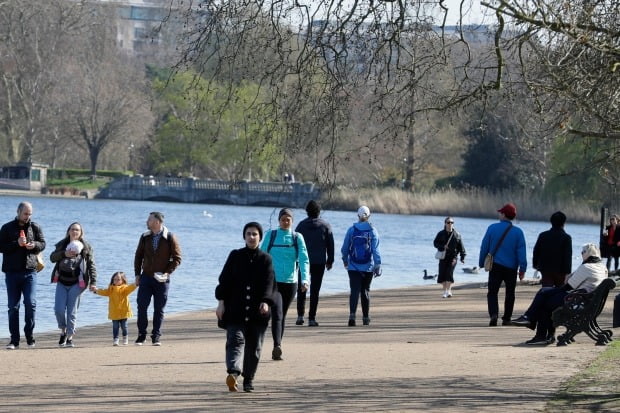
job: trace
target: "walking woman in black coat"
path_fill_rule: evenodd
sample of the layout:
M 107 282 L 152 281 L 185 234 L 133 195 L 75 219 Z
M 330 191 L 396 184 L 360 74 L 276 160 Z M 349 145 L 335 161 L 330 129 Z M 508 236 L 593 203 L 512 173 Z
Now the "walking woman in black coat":
M 434 240 L 434 246 L 440 251 L 445 251 L 444 257 L 439 260 L 437 283 L 442 284 L 444 291 L 442 298 L 447 298 L 452 297 L 451 287 L 454 282 L 454 271 L 457 261 L 458 256 L 460 255 L 461 263 L 464 263 L 466 252 L 460 234 L 454 228 L 454 219 L 448 216 L 444 221 L 444 229 L 438 232 Z
M 264 336 L 270 316 L 270 309 L 275 291 L 274 273 L 271 256 L 258 248 L 264 233 L 261 226 L 258 222 L 251 222 L 244 225 L 243 232 L 246 247 L 231 251 L 223 268 L 215 292 L 218 303 L 216 311 L 219 326 L 227 330 L 226 352 L 227 384 L 230 392 L 237 392 L 237 377 L 243 375 L 243 391 L 248 392 L 254 391 L 253 382 L 261 353 Z

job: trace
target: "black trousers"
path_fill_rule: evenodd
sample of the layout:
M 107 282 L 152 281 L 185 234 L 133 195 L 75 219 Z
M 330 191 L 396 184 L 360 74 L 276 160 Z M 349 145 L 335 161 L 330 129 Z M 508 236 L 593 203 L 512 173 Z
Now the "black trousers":
M 310 283 L 310 297 L 309 320 L 315 320 L 319 299 L 319 294 L 325 270 L 325 264 L 310 264 L 310 274 L 311 278 Z M 299 317 L 303 317 L 305 313 L 306 293 L 307 292 L 299 290 L 302 286 L 301 280 L 298 281 L 297 298 L 297 314 Z
M 498 264 L 494 264 L 490 272 L 489 271 L 487 300 L 488 304 L 488 310 L 490 318 L 498 318 L 499 311 L 498 294 L 502 281 L 504 282 L 506 291 L 504 305 L 504 312 L 502 318 L 505 321 L 510 321 L 512 316 L 514 305 L 517 274 L 517 270 L 508 268 Z

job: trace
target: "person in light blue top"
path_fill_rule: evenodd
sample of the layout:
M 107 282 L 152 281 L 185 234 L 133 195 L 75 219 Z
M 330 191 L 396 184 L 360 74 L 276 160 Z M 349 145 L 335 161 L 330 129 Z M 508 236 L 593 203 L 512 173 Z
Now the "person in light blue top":
M 493 265 L 489 273 L 488 284 L 487 302 L 490 319 L 489 326 L 496 326 L 499 315 L 498 293 L 503 280 L 505 284 L 506 292 L 502 325 L 510 325 L 515 299 L 516 279 L 522 280 L 527 269 L 526 246 L 525 238 L 522 230 L 513 225 L 512 221 L 516 216 L 516 205 L 509 203 L 498 210 L 500 222 L 492 224 L 488 227 L 481 243 L 479 259 L 479 266 L 484 268 L 484 262 L 487 254 L 493 255 Z
M 381 257 L 379 247 L 379 236 L 377 231 L 368 221 L 370 217 L 370 209 L 366 206 L 361 206 L 358 210 L 359 221 L 351 226 L 347 231 L 341 250 L 342 259 L 345 268 L 348 272 L 350 288 L 350 310 L 348 326 L 352 327 L 356 325 L 356 309 L 361 295 L 362 312 L 364 325 L 370 325 L 369 307 L 370 303 L 370 287 L 373 277 L 381 276 Z
M 293 218 L 293 211 L 288 208 L 282 208 L 279 213 L 279 229 L 271 231 L 265 236 L 260 248 L 271 255 L 274 269 L 277 288 L 273 301 L 272 312 L 272 333 L 274 344 L 272 355 L 272 360 L 282 360 L 282 341 L 286 315 L 289 307 L 296 294 L 297 289 L 298 269 L 300 273 L 301 285 L 300 290 L 306 292 L 309 286 L 309 257 L 303 235 L 292 230 Z

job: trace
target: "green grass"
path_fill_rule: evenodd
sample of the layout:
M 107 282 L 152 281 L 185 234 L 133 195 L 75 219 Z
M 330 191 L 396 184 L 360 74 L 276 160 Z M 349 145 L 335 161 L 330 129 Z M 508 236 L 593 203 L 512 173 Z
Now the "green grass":
M 97 177 L 93 179 L 89 176 L 76 176 L 60 179 L 47 179 L 47 187 L 51 190 L 64 188 L 70 190 L 77 190 L 79 191 L 96 189 L 110 181 L 110 178 L 106 177 Z
M 589 365 L 563 384 L 557 395 L 548 402 L 544 411 L 549 413 L 561 411 L 580 412 L 620 412 L 620 341 L 614 341 Z M 570 352 L 570 345 L 566 350 Z

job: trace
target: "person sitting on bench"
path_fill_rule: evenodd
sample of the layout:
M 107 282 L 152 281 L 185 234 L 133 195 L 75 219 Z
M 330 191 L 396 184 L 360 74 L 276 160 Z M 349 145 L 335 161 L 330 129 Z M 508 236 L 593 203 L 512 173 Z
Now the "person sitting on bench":
M 555 331 L 551 317 L 553 310 L 563 305 L 564 299 L 571 291 L 580 290 L 587 293 L 592 292 L 602 281 L 608 277 L 608 271 L 601 259 L 599 248 L 591 242 L 583 246 L 581 252 L 583 262 L 573 273 L 568 276 L 565 284 L 561 287 L 543 287 L 538 291 L 528 309 L 524 314 L 510 323 L 516 326 L 524 326 L 537 331 L 533 339 L 524 342 L 529 345 L 547 345 L 555 342 Z

